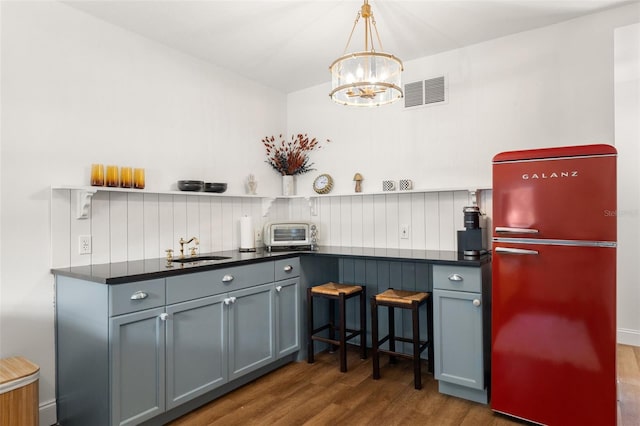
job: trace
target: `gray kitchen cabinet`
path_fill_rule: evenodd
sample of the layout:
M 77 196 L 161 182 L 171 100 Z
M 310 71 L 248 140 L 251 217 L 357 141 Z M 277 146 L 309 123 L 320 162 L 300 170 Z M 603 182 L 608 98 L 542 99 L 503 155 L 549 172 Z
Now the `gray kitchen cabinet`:
M 229 321 L 228 357 L 229 375 L 230 381 L 270 363 L 275 360 L 275 323 L 274 290 L 273 284 L 266 284 L 229 293 L 225 301 L 228 309 Z
M 165 355 L 164 308 L 161 307 L 112 317 L 109 321 L 109 335 L 111 358 L 111 399 L 112 425 L 134 425 L 151 418 L 165 411 Z
M 280 358 L 300 350 L 300 327 L 301 323 L 300 310 L 300 289 L 299 278 L 286 279 L 275 283 L 276 319 L 276 345 L 277 357 Z
M 300 268 L 300 258 L 289 258 L 275 261 L 275 278 L 276 328 L 276 357 L 280 358 L 296 352 L 300 349 L 302 317 L 301 319 Z
M 490 297 L 489 293 L 490 283 L 490 264 L 480 268 L 438 265 L 433 266 L 434 345 L 435 377 L 438 382 L 439 392 L 483 403 L 488 403 L 487 385 L 489 370 L 489 337 L 487 332 L 490 310 Z
M 251 374 L 264 374 L 278 358 L 285 358 L 276 356 L 277 336 L 287 334 L 277 333 L 276 326 L 278 316 L 273 260 L 258 263 L 147 281 L 108 285 L 61 276 L 56 277 L 56 325 L 59 422 L 66 425 L 133 425 L 156 420 L 159 416 L 213 391 L 220 393 L 238 386 L 229 382 Z M 297 281 L 282 280 L 287 300 L 297 294 Z M 294 312 L 299 311 L 299 303 L 280 305 Z M 290 344 L 287 354 L 296 351 Z M 287 336 L 286 341 L 298 341 Z
M 114 286 L 64 276 L 56 276 L 56 377 L 58 422 L 67 426 L 79 425 L 106 426 L 137 424 L 165 411 L 165 325 L 163 320 L 165 313 L 165 279 L 157 279 L 133 282 Z
M 228 317 L 224 303 L 227 294 L 222 294 L 170 305 L 166 307 L 167 318 L 166 323 L 166 397 L 167 409 L 172 409 L 191 399 L 204 394 L 228 382 L 226 342 L 228 325 Z

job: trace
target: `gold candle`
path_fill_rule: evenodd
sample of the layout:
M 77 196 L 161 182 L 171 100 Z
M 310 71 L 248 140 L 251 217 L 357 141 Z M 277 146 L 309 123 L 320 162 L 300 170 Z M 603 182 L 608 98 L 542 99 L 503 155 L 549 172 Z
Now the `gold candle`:
M 118 166 L 110 165 L 108 165 L 106 169 L 106 186 L 111 187 L 118 187 L 119 185 Z
M 135 189 L 144 189 L 145 187 L 145 172 L 144 168 L 135 168 L 133 174 L 134 172 L 134 182 L 133 184 Z
M 120 186 L 124 188 L 131 188 L 132 186 L 132 168 L 130 167 L 122 167 L 120 171 Z
M 91 167 L 91 185 L 94 186 L 103 186 L 104 184 L 104 166 L 101 164 L 92 164 Z

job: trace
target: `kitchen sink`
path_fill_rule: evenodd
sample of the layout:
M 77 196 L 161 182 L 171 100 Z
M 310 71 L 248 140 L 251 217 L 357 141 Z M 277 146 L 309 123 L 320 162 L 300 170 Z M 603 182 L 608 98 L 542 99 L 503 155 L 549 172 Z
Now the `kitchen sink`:
M 201 256 L 191 256 L 183 258 L 173 258 L 172 261 L 175 262 L 184 263 L 188 263 L 204 261 L 213 261 L 230 259 L 230 257 L 220 256 L 210 256 L 205 255 Z

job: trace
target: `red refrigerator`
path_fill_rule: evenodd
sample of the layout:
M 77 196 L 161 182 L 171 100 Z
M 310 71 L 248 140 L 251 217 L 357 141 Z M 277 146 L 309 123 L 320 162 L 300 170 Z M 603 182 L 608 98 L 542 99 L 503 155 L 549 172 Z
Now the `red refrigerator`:
M 491 407 L 495 411 L 545 425 L 616 425 L 616 149 L 607 145 L 587 145 L 500 153 L 493 158 L 493 216 Z

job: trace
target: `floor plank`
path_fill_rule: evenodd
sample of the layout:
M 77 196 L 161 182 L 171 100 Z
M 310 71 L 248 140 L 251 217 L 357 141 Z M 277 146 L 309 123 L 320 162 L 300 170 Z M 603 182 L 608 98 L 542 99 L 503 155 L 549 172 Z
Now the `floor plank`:
M 423 371 L 423 389 L 417 392 L 413 387 L 413 374 L 411 362 L 401 359 L 393 365 L 382 362 L 380 380 L 371 380 L 371 359 L 360 360 L 358 351 L 354 349 L 348 352 L 348 374 L 339 373 L 337 354 L 324 352 L 317 355 L 314 365 L 303 362 L 289 364 L 272 373 L 246 385 L 172 422 L 172 426 L 247 425 L 302 425 L 309 426 L 332 425 L 378 425 L 383 426 L 402 425 L 473 426 L 509 426 L 528 424 L 512 418 L 492 412 L 488 405 L 480 404 L 441 394 L 437 390 L 437 384 L 432 375 Z M 618 426 L 640 426 L 640 347 L 617 345 L 618 375 Z

